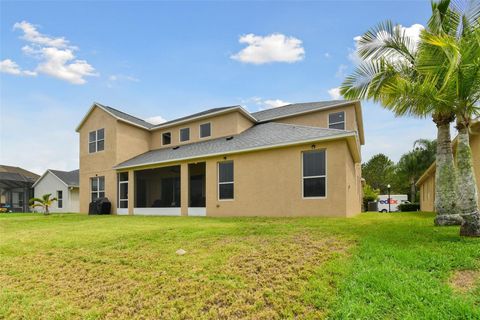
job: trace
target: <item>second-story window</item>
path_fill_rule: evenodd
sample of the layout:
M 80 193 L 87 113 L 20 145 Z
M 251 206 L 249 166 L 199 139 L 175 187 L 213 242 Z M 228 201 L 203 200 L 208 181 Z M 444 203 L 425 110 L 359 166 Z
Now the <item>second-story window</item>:
M 200 138 L 203 138 L 211 136 L 211 123 L 205 123 L 200 125 Z
M 180 129 L 180 141 L 182 142 L 190 140 L 190 128 L 184 128 Z
M 90 132 L 89 133 L 89 153 L 93 153 L 97 152 L 102 151 L 104 150 L 105 136 L 104 130 L 103 128 L 98 130 Z
M 329 115 L 329 127 L 330 129 L 334 129 L 345 130 L 345 112 L 343 111 L 339 112 L 331 113 Z
M 166 132 L 162 134 L 162 145 L 167 145 L 171 144 L 171 132 Z

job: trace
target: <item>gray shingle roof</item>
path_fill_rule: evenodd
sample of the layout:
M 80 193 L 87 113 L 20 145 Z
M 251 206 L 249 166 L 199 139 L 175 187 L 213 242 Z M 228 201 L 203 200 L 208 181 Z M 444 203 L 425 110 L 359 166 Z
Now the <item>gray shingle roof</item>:
M 180 145 L 177 149 L 171 148 L 166 148 L 153 150 L 135 157 L 119 164 L 115 168 L 131 167 L 198 157 L 208 156 L 225 153 L 232 153 L 251 149 L 292 144 L 298 142 L 320 140 L 326 138 L 344 135 L 354 135 L 354 131 L 348 131 L 295 125 L 277 123 L 273 123 L 258 124 L 233 137 L 233 139 L 219 138 L 206 141 L 193 143 L 185 145 Z
M 104 108 L 119 118 L 138 125 L 148 129 L 149 129 L 155 126 L 154 125 L 144 120 L 131 115 L 111 107 L 102 105 L 97 103 L 97 105 L 98 105 Z
M 275 118 L 284 117 L 301 113 L 320 109 L 327 108 L 343 104 L 349 103 L 352 101 L 342 100 L 333 100 L 327 101 L 305 103 L 301 103 L 291 104 L 283 106 L 255 112 L 251 114 L 253 116 L 260 122 L 268 121 Z
M 207 115 L 211 113 L 212 113 L 228 109 L 236 108 L 240 106 L 228 106 L 226 107 L 221 107 L 209 109 L 204 111 L 200 112 L 194 114 L 179 118 L 156 125 L 153 127 L 158 127 L 163 126 L 168 124 L 173 123 L 180 121 L 186 120 L 197 117 Z
M 66 184 L 69 186 L 74 187 L 78 187 L 79 185 L 79 170 L 68 171 L 52 170 L 48 170 L 51 172 Z

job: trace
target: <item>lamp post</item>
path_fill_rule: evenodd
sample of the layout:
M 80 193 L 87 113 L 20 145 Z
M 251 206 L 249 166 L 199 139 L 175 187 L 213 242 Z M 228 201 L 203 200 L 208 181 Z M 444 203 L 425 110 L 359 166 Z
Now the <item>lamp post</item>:
M 390 199 L 391 185 L 389 184 L 387 185 L 388 193 L 388 211 L 390 214 L 391 210 L 391 203 Z

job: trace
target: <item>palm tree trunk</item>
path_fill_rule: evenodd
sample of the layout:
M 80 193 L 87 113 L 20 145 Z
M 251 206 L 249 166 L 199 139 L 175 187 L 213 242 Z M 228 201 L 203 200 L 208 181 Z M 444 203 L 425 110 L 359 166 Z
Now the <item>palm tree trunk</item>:
M 436 157 L 435 192 L 435 208 L 437 215 L 434 222 L 436 226 L 461 225 L 462 219 L 458 212 L 457 201 L 457 178 L 454 164 L 450 132 L 450 124 L 453 120 L 453 117 L 448 117 L 434 116 L 434 121 L 437 125 L 437 153 Z
M 413 204 L 415 201 L 416 195 L 415 178 L 416 177 L 412 177 L 410 180 L 410 200 Z
M 478 198 L 476 181 L 472 163 L 472 155 L 470 146 L 468 125 L 457 125 L 458 133 L 458 141 L 456 153 L 457 157 L 458 183 L 459 191 L 459 205 L 460 213 L 463 219 L 460 231 L 460 235 L 465 236 L 473 236 L 480 237 L 480 216 L 478 204 Z

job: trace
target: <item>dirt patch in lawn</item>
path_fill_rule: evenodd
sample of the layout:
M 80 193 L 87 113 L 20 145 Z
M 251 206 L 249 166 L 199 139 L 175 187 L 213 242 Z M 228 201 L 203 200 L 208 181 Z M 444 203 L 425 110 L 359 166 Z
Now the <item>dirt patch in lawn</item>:
M 450 284 L 455 291 L 462 293 L 466 293 L 474 289 L 476 285 L 480 280 L 480 270 L 460 270 L 454 272 L 449 281 Z
M 187 249 L 187 254 L 180 257 L 174 253 L 182 244 L 176 243 L 170 245 L 145 242 L 134 249 L 115 249 L 111 247 L 72 249 L 51 249 L 26 256 L 7 259 L 0 268 L 0 282 L 9 295 L 21 295 L 28 298 L 28 304 L 20 305 L 7 297 L 5 310 L 10 318 L 31 318 L 46 319 L 53 318 L 150 319 L 280 319 L 287 318 L 322 319 L 327 311 L 305 299 L 309 279 L 327 262 L 347 256 L 347 250 L 353 243 L 343 240 L 304 232 L 298 234 L 283 236 L 248 236 L 199 239 Z M 327 277 L 324 285 L 329 288 L 334 288 L 336 284 Z

